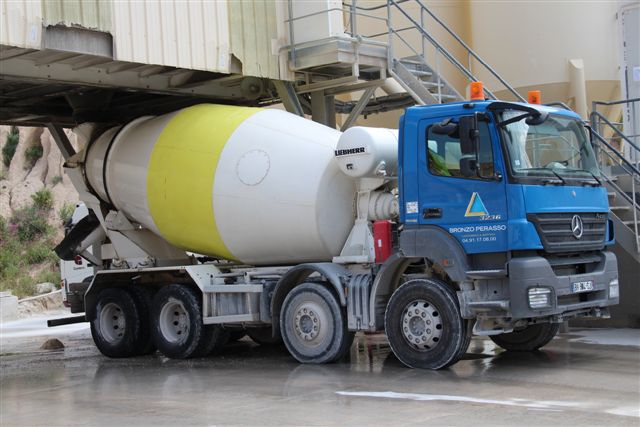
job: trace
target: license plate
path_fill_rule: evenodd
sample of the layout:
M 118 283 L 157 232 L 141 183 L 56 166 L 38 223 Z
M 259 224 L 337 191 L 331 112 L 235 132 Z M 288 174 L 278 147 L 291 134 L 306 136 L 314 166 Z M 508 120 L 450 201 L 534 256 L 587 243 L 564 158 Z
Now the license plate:
M 594 288 L 594 284 L 592 280 L 587 280 L 589 281 L 584 281 L 576 282 L 572 283 L 571 288 L 573 293 L 592 291 Z

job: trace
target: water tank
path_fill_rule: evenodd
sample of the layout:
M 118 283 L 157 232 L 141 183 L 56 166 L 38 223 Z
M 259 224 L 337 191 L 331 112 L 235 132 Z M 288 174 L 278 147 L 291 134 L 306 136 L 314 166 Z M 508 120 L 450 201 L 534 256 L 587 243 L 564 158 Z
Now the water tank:
M 346 175 L 356 178 L 376 178 L 390 176 L 396 176 L 397 172 L 398 131 L 390 129 L 365 127 L 351 127 L 340 136 L 335 152 L 336 159 L 340 168 Z
M 355 181 L 341 172 L 333 156 L 341 132 L 289 113 L 278 110 L 206 104 L 190 107 L 164 116 L 140 118 L 124 126 L 107 130 L 87 149 L 85 171 L 88 183 L 99 197 L 122 212 L 131 220 L 151 230 L 176 246 L 192 252 L 243 262 L 251 265 L 328 261 L 340 253 L 354 221 Z

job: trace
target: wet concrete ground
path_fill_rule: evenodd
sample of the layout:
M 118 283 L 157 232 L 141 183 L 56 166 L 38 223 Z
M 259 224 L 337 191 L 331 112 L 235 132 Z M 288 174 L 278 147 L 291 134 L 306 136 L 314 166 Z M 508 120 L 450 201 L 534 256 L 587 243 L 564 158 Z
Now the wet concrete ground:
M 226 348 L 222 355 L 190 361 L 169 360 L 159 355 L 121 360 L 106 359 L 93 346 L 86 324 L 72 325 L 57 329 L 43 330 L 43 319 L 33 319 L 0 327 L 0 426 L 27 425 L 239 425 L 262 426 L 308 425 L 315 426 L 430 425 L 503 425 L 640 426 L 640 330 L 574 330 L 555 339 L 542 351 L 531 354 L 511 354 L 498 349 L 489 340 L 474 338 L 466 358 L 443 372 L 406 369 L 392 356 L 384 337 L 358 335 L 348 361 L 324 366 L 299 365 L 282 349 L 257 346 L 247 338 Z M 66 345 L 65 350 L 43 351 L 38 348 L 48 337 L 57 337 Z

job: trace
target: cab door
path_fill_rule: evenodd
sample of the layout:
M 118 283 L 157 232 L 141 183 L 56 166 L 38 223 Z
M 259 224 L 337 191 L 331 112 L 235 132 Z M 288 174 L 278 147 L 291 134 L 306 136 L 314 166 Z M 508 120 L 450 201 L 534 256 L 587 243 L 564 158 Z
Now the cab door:
M 478 121 L 479 141 L 476 145 L 477 155 L 463 154 L 458 131 L 454 132 L 449 135 L 438 133 L 434 125 L 448 119 L 455 123 L 459 122 L 459 117 L 442 117 L 425 119 L 420 122 L 418 132 L 417 156 L 418 162 L 418 189 L 420 213 L 419 225 L 434 225 L 442 228 L 457 239 L 463 246 L 468 254 L 473 253 L 500 252 L 507 250 L 507 208 L 505 175 L 497 134 L 490 117 L 483 117 Z M 474 165 L 475 170 L 472 174 L 466 165 Z

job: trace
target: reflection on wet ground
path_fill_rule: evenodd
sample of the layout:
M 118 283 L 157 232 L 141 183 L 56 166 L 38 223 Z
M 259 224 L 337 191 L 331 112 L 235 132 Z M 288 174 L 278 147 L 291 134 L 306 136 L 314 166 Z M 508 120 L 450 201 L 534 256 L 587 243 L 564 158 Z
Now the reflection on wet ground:
M 487 339 L 474 338 L 465 358 L 449 369 L 438 371 L 408 370 L 393 356 L 384 336 L 358 334 L 348 358 L 338 363 L 319 366 L 297 364 L 282 347 L 260 347 L 247 338 L 230 345 L 219 356 L 187 361 L 171 360 L 158 355 L 129 359 L 106 359 L 97 352 L 85 331 L 75 331 L 60 339 L 68 346 L 63 351 L 22 351 L 5 339 L 2 343 L 13 351 L 0 357 L 1 383 L 0 425 L 74 425 L 97 424 L 120 425 L 388 425 L 533 425 L 640 425 L 640 350 L 640 331 L 629 332 L 622 346 L 580 341 L 585 332 L 575 331 L 557 338 L 542 351 L 523 354 L 504 352 Z

